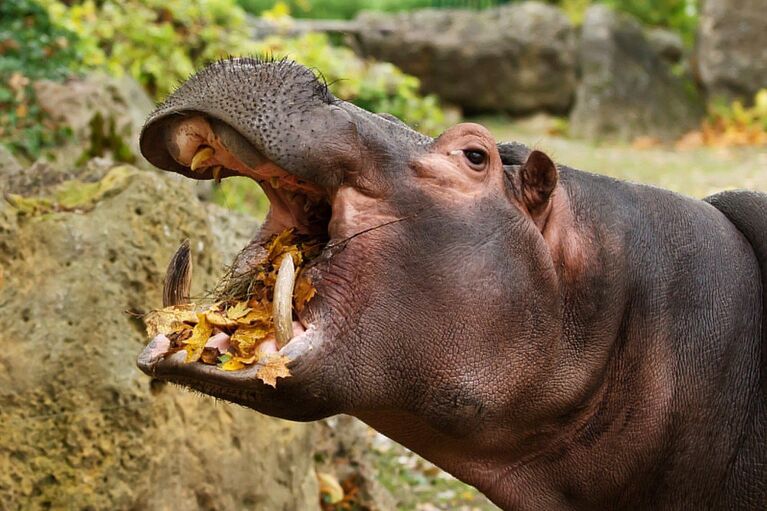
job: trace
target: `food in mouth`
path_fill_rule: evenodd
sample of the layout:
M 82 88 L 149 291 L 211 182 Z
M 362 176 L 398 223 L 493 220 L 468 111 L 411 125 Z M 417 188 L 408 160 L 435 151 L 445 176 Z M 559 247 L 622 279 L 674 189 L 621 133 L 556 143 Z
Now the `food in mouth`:
M 282 167 L 266 157 L 248 140 L 227 124 L 212 117 L 190 112 L 149 126 L 144 140 L 158 142 L 160 152 L 172 168 L 193 179 L 221 179 L 237 176 L 251 178 L 261 187 L 269 202 L 269 210 L 258 232 L 235 259 L 220 284 L 207 298 L 190 300 L 191 257 L 189 243 L 183 243 L 170 262 L 163 292 L 163 308 L 150 313 L 144 318 L 152 341 L 140 356 L 140 363 L 155 370 L 167 359 L 166 367 L 182 365 L 209 375 L 216 367 L 223 371 L 251 370 L 239 374 L 255 374 L 266 383 L 275 386 L 277 377 L 287 377 L 291 344 L 295 338 L 297 347 L 316 326 L 317 312 L 305 306 L 316 292 L 308 273 L 332 255 L 330 223 L 334 188 L 331 184 L 314 182 L 311 175 L 300 174 Z
M 236 272 L 234 266 L 210 298 L 199 303 L 190 303 L 191 262 L 189 241 L 183 242 L 169 264 L 163 294 L 164 308 L 149 312 L 144 319 L 148 333 L 165 350 L 166 356 L 182 350 L 186 352 L 185 362 L 213 365 L 224 371 L 236 371 L 257 363 L 261 366 L 256 376 L 269 385 L 276 386 L 276 378 L 289 377 L 288 358 L 277 351 L 293 337 L 294 329 L 303 330 L 303 326 L 293 319 L 293 310 L 301 311 L 316 291 L 308 276 L 302 271 L 310 261 L 320 254 L 322 247 L 321 240 L 299 233 L 293 228 L 288 228 L 261 243 L 261 261 L 250 263 L 247 272 Z

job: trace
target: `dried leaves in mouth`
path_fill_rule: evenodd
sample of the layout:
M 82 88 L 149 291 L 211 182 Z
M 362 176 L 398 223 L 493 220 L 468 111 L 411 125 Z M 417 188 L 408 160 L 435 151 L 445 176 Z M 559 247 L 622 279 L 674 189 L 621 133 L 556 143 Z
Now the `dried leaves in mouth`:
M 238 268 L 238 259 L 248 256 L 247 249 L 235 259 L 235 263 L 231 266 L 213 294 L 215 301 L 244 301 L 254 297 L 271 300 L 278 269 L 283 255 L 288 253 L 292 256 L 299 278 L 296 284 L 297 289 L 302 289 L 303 300 L 296 299 L 295 305 L 297 310 L 301 311 L 304 304 L 314 295 L 306 296 L 308 280 L 300 278 L 300 270 L 306 263 L 319 255 L 322 250 L 322 240 L 297 233 L 291 228 L 271 237 L 269 241 L 264 244 L 265 254 L 263 260 L 243 271 Z
M 193 304 L 178 305 L 152 311 L 143 318 L 150 336 L 164 335 L 171 341 L 168 355 L 182 350 L 186 351 L 186 363 L 198 362 L 218 366 L 221 370 L 236 371 L 256 363 L 260 366 L 256 376 L 266 383 L 276 387 L 276 379 L 291 376 L 286 365 L 290 359 L 277 353 L 272 303 L 279 265 L 284 257 L 292 257 L 298 276 L 293 296 L 293 307 L 300 312 L 317 291 L 302 270 L 305 264 L 321 252 L 321 242 L 297 234 L 291 229 L 286 229 L 263 244 L 264 258 L 246 272 L 235 274 L 230 270 L 216 294 L 216 302 L 207 307 Z

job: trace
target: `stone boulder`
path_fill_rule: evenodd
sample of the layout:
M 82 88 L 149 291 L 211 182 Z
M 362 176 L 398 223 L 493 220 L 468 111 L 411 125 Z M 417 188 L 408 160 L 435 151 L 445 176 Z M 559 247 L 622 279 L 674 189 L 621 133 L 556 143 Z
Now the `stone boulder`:
M 576 38 L 574 28 L 560 9 L 538 2 L 523 2 L 480 11 L 441 9 L 427 9 L 398 14 L 362 13 L 357 19 L 356 50 L 362 55 L 393 63 L 421 80 L 422 89 L 460 106 L 469 112 L 488 111 L 503 111 L 518 114 L 542 110 L 564 113 L 571 104 L 576 84 Z
M 671 64 L 680 63 L 685 55 L 685 48 L 682 38 L 678 33 L 671 30 L 659 27 L 649 27 L 645 33 L 648 41 L 656 53 L 664 60 Z
M 570 116 L 570 131 L 573 136 L 588 138 L 603 138 L 628 140 L 641 136 L 649 136 L 664 139 L 674 139 L 696 126 L 702 114 L 702 108 L 690 87 L 686 87 L 683 81 L 672 74 L 669 66 L 647 39 L 642 27 L 634 18 L 601 5 L 594 5 L 587 10 L 582 28 L 579 52 L 581 78 L 576 94 L 575 104 Z
M 15 176 L 21 173 L 22 169 L 21 165 L 8 148 L 4 145 L 0 143 L 0 190 L 2 190 L 3 185 L 2 183 L 10 176 Z
M 53 153 L 53 163 L 60 168 L 77 167 L 92 157 L 107 157 L 115 161 L 145 164 L 138 147 L 139 134 L 145 120 L 154 108 L 154 104 L 140 85 L 130 77 L 115 78 L 98 73 L 82 77 L 73 77 L 64 82 L 42 80 L 34 83 L 37 102 L 53 121 L 70 129 L 72 133 L 72 140 Z
M 713 98 L 720 97 L 728 99 L 739 98 L 748 101 L 752 101 L 756 92 L 762 88 L 767 88 L 767 5 L 764 0 L 703 0 L 697 40 L 697 73 L 709 97 Z
M 56 179 L 56 171 L 39 168 L 35 172 L 48 177 L 6 183 L 7 201 L 0 201 L 0 422 L 0 507 L 10 509 L 171 509 L 266 510 L 319 509 L 313 454 L 314 425 L 288 423 L 151 380 L 135 367 L 135 358 L 147 339 L 139 314 L 159 305 L 165 266 L 182 238 L 190 237 L 194 253 L 193 293 L 209 288 L 236 250 L 243 246 L 255 222 L 198 202 L 189 183 L 177 178 L 125 166 L 103 170 L 79 181 Z

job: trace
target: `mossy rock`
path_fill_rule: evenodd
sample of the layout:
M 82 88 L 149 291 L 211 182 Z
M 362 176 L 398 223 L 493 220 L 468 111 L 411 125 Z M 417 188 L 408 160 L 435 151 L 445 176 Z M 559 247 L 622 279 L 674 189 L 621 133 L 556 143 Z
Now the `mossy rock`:
M 101 181 L 66 181 L 55 184 L 34 199 L 17 193 L 21 204 L 46 204 L 47 212 L 30 212 L 4 201 L 0 206 L 0 353 L 0 420 L 5 429 L 0 438 L 0 501 L 10 509 L 318 509 L 318 495 L 312 462 L 314 426 L 288 423 L 152 381 L 135 367 L 135 357 L 146 340 L 140 314 L 160 304 L 164 268 L 181 239 L 192 238 L 196 269 L 192 290 L 199 292 L 211 286 L 234 251 L 242 247 L 254 226 L 244 218 L 226 224 L 227 233 L 218 232 L 222 217 L 232 216 L 199 204 L 190 185 L 171 177 L 126 166 L 110 169 Z

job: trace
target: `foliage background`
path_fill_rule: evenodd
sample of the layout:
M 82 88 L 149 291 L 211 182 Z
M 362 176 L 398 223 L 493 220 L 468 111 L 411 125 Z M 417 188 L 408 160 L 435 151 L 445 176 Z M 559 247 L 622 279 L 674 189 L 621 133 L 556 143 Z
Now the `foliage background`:
M 249 16 L 263 16 L 278 20 L 284 14 L 300 17 L 349 19 L 363 10 L 397 11 L 426 7 L 479 9 L 510 2 L 506 0 L 51 0 L 49 0 L 18 0 L 0 2 L 0 136 L 5 145 L 26 163 L 50 154 L 70 136 L 69 129 L 48 118 L 35 101 L 34 81 L 44 79 L 61 80 L 97 69 L 115 76 L 130 75 L 158 102 L 204 64 L 231 55 L 266 55 L 288 57 L 319 71 L 328 82 L 333 93 L 371 111 L 392 113 L 420 131 L 435 135 L 458 120 L 458 113 L 443 106 L 437 97 L 419 93 L 419 80 L 392 65 L 359 58 L 350 50 L 324 34 L 310 34 L 297 38 L 273 37 L 258 41 L 252 39 Z M 668 27 L 681 34 L 688 47 L 692 46 L 700 0 L 545 0 L 560 7 L 578 24 L 589 4 L 600 2 L 634 15 L 647 24 Z M 747 145 L 765 138 L 765 105 L 763 96 L 750 107 L 739 104 L 710 104 L 710 116 L 702 130 L 706 144 L 724 142 Z M 260 214 L 266 202 L 252 183 L 232 181 L 213 191 L 215 199 L 233 208 Z
M 335 94 L 373 111 L 392 113 L 425 132 L 437 133 L 456 119 L 444 111 L 436 97 L 419 94 L 419 80 L 402 72 L 393 65 L 360 59 L 350 49 L 332 45 L 324 34 L 311 34 L 295 39 L 272 38 L 265 41 L 252 41 L 244 10 L 232 0 L 77 0 L 65 2 L 57 0 L 20 0 L 0 3 L 0 102 L 3 112 L 0 122 L 4 142 L 14 152 L 31 160 L 43 155 L 45 150 L 55 146 L 63 134 L 35 107 L 32 81 L 42 78 L 62 80 L 71 75 L 98 69 L 115 76 L 127 74 L 136 79 L 154 99 L 160 100 L 198 69 L 214 60 L 233 55 L 270 55 L 277 58 L 287 56 L 309 67 L 320 70 Z
M 585 10 L 593 3 L 604 3 L 622 11 L 630 13 L 648 25 L 667 27 L 679 31 L 687 43 L 692 43 L 697 20 L 697 14 L 700 0 L 542 0 L 562 7 L 576 24 L 580 21 Z M 479 9 L 513 2 L 515 0 L 321 0 L 283 0 L 293 17 L 304 18 L 349 19 L 364 10 L 395 12 L 429 7 L 440 8 L 462 8 Z M 248 12 L 257 15 L 274 8 L 275 0 L 238 0 L 239 4 Z

